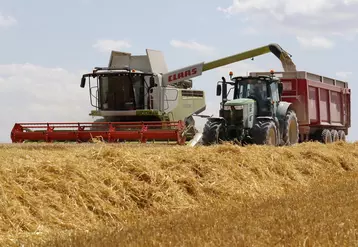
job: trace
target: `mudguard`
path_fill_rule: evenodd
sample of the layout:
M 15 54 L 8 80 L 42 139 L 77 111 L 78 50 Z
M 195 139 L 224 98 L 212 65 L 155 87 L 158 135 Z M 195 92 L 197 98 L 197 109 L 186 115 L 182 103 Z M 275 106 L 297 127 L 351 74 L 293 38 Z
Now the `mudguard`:
M 260 120 L 270 120 L 274 121 L 278 128 L 278 126 L 279 122 L 277 117 L 274 118 L 269 116 L 260 116 L 255 119 Z
M 287 112 L 290 108 L 290 107 L 292 104 L 293 103 L 285 102 L 280 102 L 277 109 L 277 113 L 276 114 L 279 121 L 284 120 Z
M 279 123 L 280 136 L 283 132 L 284 123 L 287 112 L 291 107 L 292 103 L 286 102 L 280 102 L 278 106 L 276 115 L 278 119 Z

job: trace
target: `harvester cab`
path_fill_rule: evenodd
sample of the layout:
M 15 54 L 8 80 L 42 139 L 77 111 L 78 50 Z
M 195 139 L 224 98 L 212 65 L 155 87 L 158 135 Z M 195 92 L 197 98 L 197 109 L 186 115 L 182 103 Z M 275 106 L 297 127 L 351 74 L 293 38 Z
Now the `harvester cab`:
M 216 144 L 220 141 L 235 141 L 240 143 L 263 144 L 274 145 L 293 144 L 298 142 L 298 127 L 296 114 L 291 108 L 291 104 L 287 102 L 281 101 L 283 86 L 279 78 L 275 77 L 273 72 L 268 76 L 246 76 L 244 77 L 240 76 L 232 78 L 232 72 L 230 72 L 231 81 L 227 81 L 224 77 L 217 83 L 217 96 L 222 96 L 220 107 L 219 118 L 209 118 L 204 128 L 202 140 L 204 145 Z M 232 99 L 228 101 L 228 96 L 232 89 Z M 229 84 L 231 87 L 228 93 L 227 89 Z
M 92 130 L 104 131 L 109 129 L 109 125 L 104 125 L 99 123 L 118 122 L 127 124 L 132 123 L 145 122 L 146 127 L 154 127 L 157 129 L 161 124 L 178 122 L 182 120 L 187 133 L 186 140 L 194 136 L 196 132 L 193 114 L 198 114 L 205 110 L 205 95 L 203 91 L 191 89 L 192 83 L 191 79 L 186 79 L 195 68 L 196 70 L 196 65 L 188 69 L 183 73 L 176 73 L 168 77 L 168 71 L 163 56 L 160 51 L 156 51 L 147 49 L 147 55 L 134 56 L 128 53 L 112 51 L 109 66 L 104 68 L 98 67 L 94 68 L 93 73 L 84 74 L 81 81 L 81 87 L 85 87 L 88 78 L 91 105 L 95 108 L 89 115 L 100 118 L 96 120 L 91 129 Z

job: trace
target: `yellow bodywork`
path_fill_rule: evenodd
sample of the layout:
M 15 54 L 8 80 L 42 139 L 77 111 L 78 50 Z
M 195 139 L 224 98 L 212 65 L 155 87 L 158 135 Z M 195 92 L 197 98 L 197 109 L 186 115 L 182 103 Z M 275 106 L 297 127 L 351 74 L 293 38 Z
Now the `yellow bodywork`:
M 176 102 L 176 106 L 170 111 L 167 113 L 167 117 L 168 115 L 170 121 L 175 121 L 182 120 L 194 114 L 198 114 L 204 111 L 206 106 L 205 97 L 205 92 L 203 91 L 193 90 L 177 89 L 178 91 L 178 97 Z M 197 93 L 197 95 L 195 96 L 185 95 L 185 92 L 190 92 Z

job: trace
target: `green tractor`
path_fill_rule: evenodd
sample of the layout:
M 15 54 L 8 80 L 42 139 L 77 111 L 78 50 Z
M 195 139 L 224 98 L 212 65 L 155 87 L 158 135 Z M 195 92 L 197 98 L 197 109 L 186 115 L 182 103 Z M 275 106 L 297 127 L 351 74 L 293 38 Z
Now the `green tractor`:
M 279 146 L 296 144 L 299 140 L 299 135 L 298 122 L 296 114 L 292 107 L 291 103 L 287 102 L 281 101 L 283 86 L 279 78 L 275 77 L 272 72 L 269 76 L 250 76 L 242 77 L 242 76 L 231 78 L 233 73 L 230 73 L 231 81 L 227 81 L 223 76 L 217 85 L 217 96 L 222 96 L 219 117 L 214 117 L 208 118 L 202 133 L 202 145 L 208 145 L 217 144 L 224 141 L 230 141 L 243 144 L 270 145 Z M 233 99 L 228 101 L 228 95 L 233 88 Z M 228 85 L 232 86 L 227 93 Z

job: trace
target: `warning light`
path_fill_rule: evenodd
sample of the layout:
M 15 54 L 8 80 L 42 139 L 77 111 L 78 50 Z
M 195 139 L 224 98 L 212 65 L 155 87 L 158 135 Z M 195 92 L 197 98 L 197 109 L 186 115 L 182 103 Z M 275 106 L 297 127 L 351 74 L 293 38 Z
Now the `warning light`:
M 132 69 L 131 72 L 134 73 L 137 71 L 134 69 Z
M 231 70 L 229 73 L 230 79 L 232 79 L 233 73 Z
M 273 74 L 274 74 L 274 70 L 270 70 L 270 73 Z

